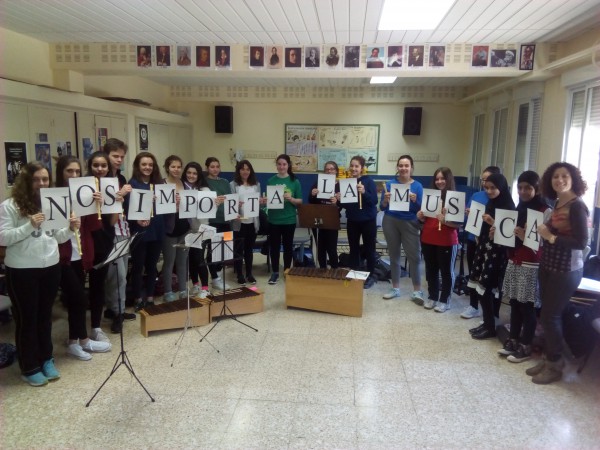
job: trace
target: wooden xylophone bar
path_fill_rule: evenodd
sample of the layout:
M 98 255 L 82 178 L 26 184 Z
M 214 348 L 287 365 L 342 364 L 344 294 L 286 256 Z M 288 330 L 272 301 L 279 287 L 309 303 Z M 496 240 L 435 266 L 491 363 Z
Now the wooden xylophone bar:
M 306 277 L 313 278 L 320 278 L 336 280 L 344 280 L 350 271 L 347 269 L 335 268 L 337 269 L 314 268 L 304 267 L 295 267 L 290 269 L 288 273 L 289 275 Z

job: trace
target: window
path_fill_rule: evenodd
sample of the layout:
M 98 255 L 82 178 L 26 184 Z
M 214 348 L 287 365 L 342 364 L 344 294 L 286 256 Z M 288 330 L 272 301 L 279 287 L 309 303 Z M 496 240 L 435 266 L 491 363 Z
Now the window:
M 515 154 L 515 160 L 513 174 L 513 185 L 512 193 L 516 204 L 518 201 L 518 195 L 516 187 L 519 175 L 526 170 L 536 170 L 539 145 L 539 138 L 541 114 L 541 98 L 535 98 L 526 103 L 519 105 Z
M 504 108 L 494 112 L 494 118 L 491 155 L 491 164 L 503 168 L 504 166 L 504 159 L 506 147 L 508 112 L 508 108 Z

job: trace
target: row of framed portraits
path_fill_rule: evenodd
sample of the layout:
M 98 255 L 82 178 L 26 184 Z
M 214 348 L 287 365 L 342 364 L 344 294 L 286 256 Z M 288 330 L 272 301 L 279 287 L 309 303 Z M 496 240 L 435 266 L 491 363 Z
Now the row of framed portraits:
M 334 70 L 339 69 L 358 69 L 364 55 L 367 69 L 434 68 L 443 68 L 446 64 L 446 45 L 375 45 L 367 46 L 366 55 L 361 54 L 362 49 L 361 45 L 334 45 L 281 46 L 277 45 L 270 46 L 254 45 L 248 46 L 248 64 L 251 69 L 305 69 L 309 70 L 322 69 Z M 175 46 L 164 45 L 154 46 L 140 44 L 137 48 L 137 67 L 144 68 L 156 66 L 161 68 L 184 67 L 231 69 L 231 47 L 226 45 L 204 46 L 179 45 Z M 535 54 L 535 44 L 522 44 L 519 49 L 498 49 L 488 45 L 472 45 L 471 67 L 482 68 L 518 68 L 522 70 L 532 70 Z

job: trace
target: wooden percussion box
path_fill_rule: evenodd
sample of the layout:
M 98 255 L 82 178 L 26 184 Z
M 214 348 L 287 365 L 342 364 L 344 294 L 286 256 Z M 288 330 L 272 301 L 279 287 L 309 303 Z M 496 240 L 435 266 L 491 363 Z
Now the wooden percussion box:
M 299 267 L 286 270 L 286 306 L 356 317 L 362 317 L 363 307 L 363 280 L 347 279 L 348 269 L 323 269 Z
M 141 327 L 141 333 L 147 338 L 150 331 L 177 329 L 185 327 L 187 319 L 188 299 L 181 299 L 172 302 L 149 306 L 140 311 Z M 210 323 L 210 309 L 208 305 L 202 303 L 196 299 L 190 298 L 190 315 L 191 321 L 189 326 L 202 326 Z
M 227 290 L 224 294 L 214 295 L 209 295 L 206 300 L 209 300 L 209 311 L 211 321 L 215 318 L 224 315 L 240 315 L 258 313 L 263 311 L 264 307 L 264 294 L 257 290 L 244 287 Z M 223 301 L 226 301 L 227 310 L 223 313 Z

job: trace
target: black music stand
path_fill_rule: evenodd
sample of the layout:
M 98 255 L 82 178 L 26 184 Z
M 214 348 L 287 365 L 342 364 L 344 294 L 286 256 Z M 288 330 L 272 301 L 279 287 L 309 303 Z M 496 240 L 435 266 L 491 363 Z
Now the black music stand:
M 313 252 L 313 256 L 317 261 L 320 235 L 317 231 L 321 229 L 328 230 L 340 230 L 340 209 L 334 204 L 329 205 L 323 204 L 302 204 L 298 206 L 298 213 L 299 225 L 304 228 L 313 229 L 313 233 L 316 238 L 317 252 Z
M 206 263 L 207 265 L 218 264 L 224 265 L 225 261 L 234 261 L 242 259 L 244 257 L 235 251 L 236 247 L 235 243 L 240 241 L 243 245 L 244 238 L 239 238 L 227 241 L 223 240 L 218 242 L 211 242 L 211 251 L 215 250 L 219 252 L 220 257 L 216 262 L 214 257 L 210 263 Z M 228 292 L 231 293 L 236 291 L 236 289 L 225 290 L 225 267 L 222 274 L 223 284 L 223 305 L 219 316 L 215 318 L 215 323 L 200 340 L 201 343 L 215 327 L 224 319 L 232 319 L 241 324 L 257 332 L 257 329 L 239 320 L 236 315 L 232 313 L 230 309 L 227 305 L 227 301 L 224 295 Z M 225 255 L 226 250 L 232 251 L 233 257 L 231 258 L 226 258 Z M 242 245 L 237 248 L 244 248 Z
M 123 364 L 150 398 L 153 403 L 155 400 L 136 375 L 124 347 L 123 327 L 121 327 L 120 336 L 120 342 L 121 350 L 110 373 L 91 398 L 87 403 L 86 408 L 90 405 L 93 400 L 115 372 L 116 372 Z M 116 263 L 118 259 L 127 255 L 130 253 L 130 246 L 138 244 L 139 239 L 132 243 L 137 237 L 141 237 L 142 233 L 138 233 L 124 240 L 114 243 L 113 249 L 104 261 L 94 266 L 95 269 L 101 268 L 111 263 Z M 120 289 L 117 271 L 118 312 L 119 316 L 119 320 L 122 320 L 122 309 L 120 295 L 119 293 Z
M 203 232 L 200 232 L 197 238 L 189 244 L 176 244 L 172 247 L 179 248 L 184 248 L 184 250 L 188 251 L 187 276 L 186 274 L 187 312 L 186 321 L 183 330 L 175 344 L 176 350 L 171 365 L 172 368 L 186 333 L 188 329 L 193 327 L 201 338 L 201 341 L 207 336 L 202 334 L 198 329 L 198 328 L 192 324 L 190 301 L 189 276 L 189 249 L 198 241 L 202 241 Z M 210 341 L 206 340 L 215 350 L 218 354 L 220 352 Z M 203 245 L 200 249 L 203 251 Z

